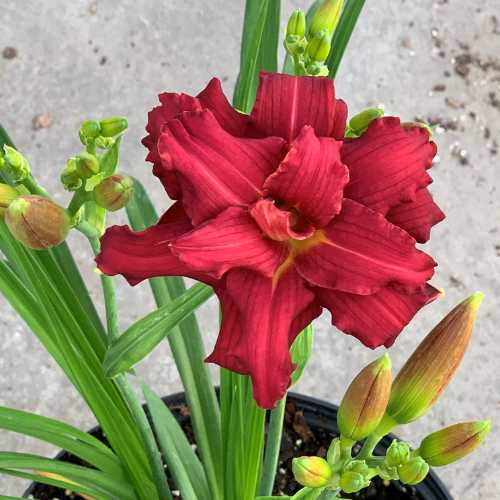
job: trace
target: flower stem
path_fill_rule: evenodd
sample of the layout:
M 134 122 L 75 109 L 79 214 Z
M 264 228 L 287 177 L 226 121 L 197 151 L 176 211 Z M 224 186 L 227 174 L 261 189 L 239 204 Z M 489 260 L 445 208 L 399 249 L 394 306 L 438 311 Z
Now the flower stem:
M 167 484 L 164 468 L 154 435 L 146 415 L 130 383 L 125 375 L 118 375 L 115 380 L 120 391 L 136 423 L 146 449 L 152 471 L 154 481 L 160 500 L 172 500 L 172 496 Z M 115 287 L 112 278 L 105 275 L 101 275 L 101 281 L 105 304 L 108 338 L 110 342 L 117 339 L 119 335 Z M 100 252 L 100 242 L 98 237 L 93 235 L 90 231 L 86 233 L 87 228 L 84 226 L 80 230 L 87 236 L 95 256 Z
M 262 475 L 258 494 L 261 496 L 271 496 L 276 474 L 282 437 L 283 425 L 286 403 L 286 394 L 280 401 L 275 409 L 271 411 L 270 421 L 266 443 L 266 448 Z

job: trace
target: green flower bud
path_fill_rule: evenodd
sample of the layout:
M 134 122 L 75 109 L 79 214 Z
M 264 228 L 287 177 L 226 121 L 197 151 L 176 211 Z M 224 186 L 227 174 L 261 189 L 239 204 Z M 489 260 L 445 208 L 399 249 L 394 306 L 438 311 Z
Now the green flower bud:
M 96 139 L 101 133 L 101 128 L 99 122 L 92 120 L 88 120 L 81 123 L 80 129 L 80 137 L 84 137 L 86 139 Z
M 398 480 L 399 478 L 398 467 L 394 466 L 389 466 L 385 463 L 381 465 L 381 466 L 377 468 L 377 472 L 380 477 L 384 480 Z
M 371 470 L 364 461 L 354 460 L 349 464 L 341 474 L 339 486 L 340 486 L 341 490 L 347 493 L 354 493 L 369 486 L 370 482 Z
M 399 466 L 409 461 L 411 456 L 411 451 L 410 447 L 408 443 L 399 441 L 397 440 L 393 440 L 386 453 L 385 462 L 389 467 Z
M 75 163 L 76 171 L 80 177 L 85 178 L 89 178 L 95 175 L 99 172 L 99 163 L 98 159 L 94 155 L 84 152 L 75 158 Z
M 115 143 L 115 139 L 111 137 L 106 137 L 100 136 L 95 140 L 95 144 L 98 148 L 103 149 L 107 149 L 111 148 L 114 144 Z
M 486 420 L 484 421 L 476 421 L 456 424 L 433 433 L 427 436 L 422 442 L 418 451 L 420 456 L 431 466 L 444 466 L 463 458 L 477 448 L 484 440 L 490 431 L 491 427 L 491 422 Z
M 62 172 L 60 178 L 63 185 L 66 190 L 71 191 L 76 191 L 82 186 L 83 182 L 78 173 L 76 167 L 76 159 L 72 158 L 67 162 L 66 168 Z
M 26 246 L 33 249 L 45 249 L 53 247 L 63 242 L 69 232 L 70 224 L 70 220 L 65 210 L 55 203 L 44 197 L 32 195 L 24 195 L 17 198 L 11 202 L 5 213 L 5 221 L 11 233 L 15 238 Z
M 0 216 L 4 215 L 6 210 L 11 203 L 19 196 L 19 192 L 11 186 L 7 184 L 0 184 Z
M 5 168 L 7 172 L 12 178 L 16 182 L 21 182 L 25 179 L 30 175 L 30 166 L 28 162 L 24 156 L 15 149 L 7 145 L 4 145 L 4 153 L 2 165 L 2 168 Z
M 342 457 L 342 450 L 340 438 L 336 438 L 332 440 L 332 441 L 328 449 L 327 454 L 327 461 L 332 467 L 340 462 Z
M 127 205 L 133 194 L 133 182 L 130 177 L 121 175 L 113 175 L 104 179 L 94 190 L 94 197 L 97 204 L 102 207 L 110 211 L 115 211 L 120 209 Z
M 110 117 L 104 119 L 99 122 L 100 128 L 101 129 L 100 134 L 104 137 L 113 137 L 119 134 L 124 131 L 128 128 L 128 122 L 126 118 L 122 117 Z
M 343 6 L 343 0 L 324 0 L 323 2 L 314 13 L 311 23 L 310 32 L 313 35 L 323 30 L 325 30 L 331 34 L 333 33 L 337 25 L 341 15 Z
M 295 478 L 298 483 L 306 487 L 314 488 L 318 488 L 326 486 L 332 477 L 333 472 L 327 461 L 320 457 L 314 456 L 302 456 L 304 457 L 294 458 L 292 462 L 292 470 Z
M 305 36 L 306 30 L 306 17 L 304 13 L 301 9 L 298 9 L 293 12 L 288 21 L 286 32 L 286 36 L 292 35 L 301 38 Z
M 398 424 L 404 424 L 415 420 L 424 414 L 435 402 L 447 386 L 460 363 L 468 346 L 477 312 L 484 294 L 477 292 L 454 308 L 427 336 L 404 365 L 394 381 L 387 410 L 388 415 Z
M 365 367 L 356 377 L 350 385 L 345 394 L 338 411 L 337 420 L 341 435 L 354 441 L 360 440 L 366 437 L 376 429 L 385 413 L 391 390 L 391 363 L 389 355 L 386 354 Z
M 354 134 L 358 136 L 365 132 L 372 121 L 384 115 L 384 108 L 369 108 L 359 113 L 350 119 L 349 124 L 349 128 Z
M 325 29 L 315 34 L 308 44 L 306 50 L 307 54 L 312 61 L 323 63 L 326 60 L 330 51 L 331 45 L 331 36 Z
M 429 466 L 425 460 L 421 457 L 415 457 L 405 464 L 402 465 L 398 470 L 400 481 L 408 485 L 415 485 L 423 481 L 427 475 L 429 471 Z

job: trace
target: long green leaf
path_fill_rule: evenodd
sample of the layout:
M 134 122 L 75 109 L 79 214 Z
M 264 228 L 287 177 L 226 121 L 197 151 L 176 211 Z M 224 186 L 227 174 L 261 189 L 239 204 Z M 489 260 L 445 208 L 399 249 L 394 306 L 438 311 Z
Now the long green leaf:
M 172 302 L 152 312 L 136 322 L 127 329 L 116 341 L 112 343 L 106 355 L 103 365 L 106 374 L 111 377 L 128 370 L 150 353 L 159 342 L 168 335 L 170 331 L 189 315 L 201 304 L 207 300 L 213 295 L 213 291 L 209 286 L 198 283 Z
M 136 500 L 136 496 L 130 489 L 128 485 L 122 481 L 115 480 L 104 473 L 96 470 L 85 467 L 34 455 L 21 453 L 5 452 L 0 452 L 0 471 L 23 472 L 33 473 L 40 476 L 40 481 L 47 477 L 40 473 L 55 474 L 61 477 L 61 482 L 65 483 L 65 488 L 78 492 L 91 495 L 97 498 L 123 500 Z
M 115 454 L 105 445 L 93 436 L 65 423 L 31 413 L 4 407 L 0 407 L 0 428 L 36 438 L 52 444 L 69 452 L 101 470 L 123 481 L 127 482 L 121 465 Z
M 186 437 L 183 430 L 175 418 L 159 397 L 144 384 L 143 391 L 152 419 L 155 432 L 166 463 L 181 494 L 185 498 L 202 500 L 211 497 L 204 469 Z
M 211 499 L 216 500 L 221 499 L 222 477 L 222 445 L 220 415 L 220 410 L 211 378 L 204 360 L 206 355 L 201 335 L 196 318 L 193 312 L 174 328 L 167 337 L 185 392 L 197 445 L 206 473 L 211 492 Z M 127 204 L 127 212 L 132 228 L 137 231 L 143 230 L 157 222 L 158 216 L 150 199 L 140 182 L 134 179 L 134 192 L 132 200 Z M 180 296 L 187 290 L 183 279 L 179 277 L 164 277 L 149 280 L 157 306 L 161 307 L 167 305 Z
M 234 92 L 233 103 L 238 110 L 247 113 L 251 110 L 255 99 L 259 72 L 263 70 L 274 72 L 277 70 L 277 49 L 279 34 L 280 8 L 280 0 L 247 0 L 246 5 L 241 46 L 240 71 Z
M 359 16 L 365 4 L 365 0 L 347 0 L 338 24 L 335 30 L 332 41 L 332 48 L 326 63 L 329 69 L 329 77 L 333 79 L 336 77 L 341 61 Z

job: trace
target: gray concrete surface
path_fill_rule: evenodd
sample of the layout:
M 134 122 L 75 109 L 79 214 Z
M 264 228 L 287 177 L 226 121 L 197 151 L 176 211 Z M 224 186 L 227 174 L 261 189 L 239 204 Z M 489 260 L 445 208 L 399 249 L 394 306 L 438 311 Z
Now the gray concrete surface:
M 352 114 L 373 103 L 384 103 L 388 111 L 409 120 L 419 117 L 438 123 L 439 162 L 433 170 L 433 192 L 449 218 L 434 231 L 428 250 L 440 263 L 434 283 L 447 289 L 447 297 L 423 310 L 390 351 L 397 368 L 433 324 L 460 299 L 479 288 L 486 294 L 471 347 L 456 377 L 442 399 L 425 418 L 399 432 L 416 443 L 426 432 L 465 419 L 492 418 L 495 427 L 486 444 L 474 455 L 439 472 L 457 499 L 500 498 L 498 428 L 500 421 L 499 368 L 500 348 L 498 340 L 500 281 L 500 168 L 498 152 L 500 125 L 500 5 L 497 0 L 423 0 L 369 0 L 337 78 L 338 95 L 347 100 Z M 91 0 L 2 0 L 0 7 L 0 119 L 32 164 L 37 178 L 61 201 L 68 200 L 57 181 L 66 159 L 80 148 L 75 131 L 83 118 L 120 114 L 129 117 L 130 129 L 124 142 L 121 168 L 143 180 L 161 209 L 169 204 L 144 161 L 145 152 L 140 143 L 147 112 L 156 102 L 156 94 L 164 90 L 197 93 L 213 74 L 220 76 L 228 93 L 236 80 L 243 1 L 230 0 L 197 1 Z M 0 300 L 0 403 L 62 419 L 84 429 L 95 423 L 79 396 L 6 302 Z M 315 355 L 298 390 L 335 402 L 360 366 L 378 355 L 331 328 L 326 312 L 316 323 Z M 178 377 L 166 347 L 162 346 L 140 366 L 140 374 L 163 394 L 179 389 Z M 154 307 L 146 285 L 132 290 L 120 279 L 119 300 L 123 328 Z M 89 251 L 81 238 L 74 234 L 70 241 L 96 300 L 100 302 L 100 292 Z M 1 433 L 1 449 L 52 454 L 54 449 L 14 434 Z M 214 301 L 199 310 L 208 349 L 215 340 L 217 307 Z M 20 495 L 26 483 L 0 476 L 0 494 Z M 306 7 L 308 1 L 283 1 L 285 15 L 297 6 Z M 123 214 L 117 214 L 112 221 L 123 221 Z

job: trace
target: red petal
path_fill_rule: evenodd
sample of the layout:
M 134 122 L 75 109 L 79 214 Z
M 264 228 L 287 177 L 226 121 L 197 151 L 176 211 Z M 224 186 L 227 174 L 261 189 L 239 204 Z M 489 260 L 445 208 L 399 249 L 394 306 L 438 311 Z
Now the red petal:
M 268 237 L 276 241 L 286 241 L 292 239 L 302 240 L 311 237 L 316 229 L 308 223 L 303 227 L 297 228 L 298 220 L 297 215 L 289 211 L 282 210 L 275 205 L 272 201 L 265 199 L 260 199 L 250 208 L 250 214 L 264 233 Z
M 343 140 L 345 136 L 346 125 L 347 121 L 348 111 L 347 105 L 342 99 L 337 99 L 335 102 L 335 108 L 334 123 L 332 132 L 331 136 L 338 140 Z
M 227 274 L 225 291 L 218 291 L 222 302 L 223 320 L 222 327 L 214 351 L 207 360 L 243 374 L 248 374 L 252 377 L 254 397 L 258 405 L 264 408 L 272 408 L 284 395 L 290 384 L 290 377 L 294 367 L 290 358 L 289 350 L 293 340 L 303 327 L 320 314 L 321 308 L 314 302 L 314 295 L 305 285 L 302 280 L 293 269 L 283 276 L 277 287 L 273 289 L 272 281 L 256 273 L 244 270 L 234 270 Z
M 429 239 L 432 226 L 442 221 L 445 217 L 444 213 L 439 208 L 434 201 L 428 189 L 424 188 L 417 191 L 415 200 L 400 204 L 394 207 L 387 213 L 386 218 L 392 223 L 404 229 L 420 243 L 426 243 Z
M 340 211 L 343 197 L 343 189 L 349 178 L 348 170 L 342 163 L 340 159 L 340 151 L 341 143 L 329 138 L 317 138 L 311 126 L 305 126 L 292 144 L 287 155 L 275 173 L 268 178 L 264 185 L 265 195 L 269 194 L 295 208 L 317 227 L 324 227 Z
M 202 92 L 197 96 L 203 108 L 211 110 L 221 127 L 229 133 L 234 136 L 242 137 L 247 135 L 250 121 L 248 115 L 240 113 L 234 109 L 228 101 L 222 90 L 221 83 L 217 78 L 213 78 Z
M 312 126 L 318 136 L 332 136 L 334 124 L 334 110 L 335 106 L 333 82 L 330 78 L 297 76 L 262 72 L 260 76 L 260 82 L 254 107 L 251 116 L 256 128 L 265 136 L 280 136 L 291 142 L 299 133 L 305 124 Z
M 296 264 L 298 272 L 313 285 L 345 292 L 364 295 L 373 294 L 385 286 L 393 283 L 408 291 L 414 291 L 421 288 L 433 275 L 435 263 L 429 256 L 415 248 L 415 240 L 403 230 L 391 224 L 381 215 L 351 200 L 344 199 L 341 213 L 334 218 L 324 230 L 323 243 L 317 244 L 306 251 L 297 255 Z
M 393 117 L 375 119 L 370 125 L 368 129 L 361 137 L 346 141 L 342 149 L 342 161 L 349 167 L 350 181 L 343 192 L 345 196 L 373 209 L 385 215 L 389 209 L 405 201 L 410 201 L 414 199 L 417 190 L 427 186 L 432 180 L 426 171 L 432 164 L 432 160 L 436 153 L 436 145 L 429 140 L 429 136 L 426 130 L 420 127 L 404 128 L 400 126 L 400 119 Z
M 161 102 L 161 106 L 155 107 L 152 111 L 148 113 L 148 122 L 146 126 L 147 136 L 143 138 L 142 142 L 149 150 L 146 160 L 153 163 L 153 174 L 159 178 L 171 198 L 176 199 L 180 198 L 180 190 L 175 173 L 169 172 L 162 166 L 157 147 L 158 140 L 166 122 L 180 115 L 181 112 L 202 109 L 198 99 L 185 94 L 164 93 L 159 96 Z
M 134 232 L 127 226 L 113 226 L 108 229 L 101 239 L 101 252 L 96 259 L 97 266 L 102 272 L 108 275 L 122 274 L 133 286 L 144 279 L 158 276 L 173 275 L 183 275 L 190 276 L 190 271 L 178 258 L 173 255 L 169 246 L 171 241 L 192 229 L 191 223 L 183 211 L 178 202 L 171 207 L 162 218 L 158 224 L 140 232 Z
M 248 205 L 261 196 L 263 181 L 274 170 L 281 160 L 284 141 L 276 137 L 261 139 L 250 139 L 236 138 L 224 131 L 211 112 L 205 111 L 183 114 L 181 121 L 173 120 L 167 124 L 160 138 L 158 146 L 163 165 L 176 172 L 181 186 L 184 206 L 195 226 L 215 216 L 227 207 L 237 205 Z
M 430 285 L 426 285 L 423 289 L 411 294 L 402 293 L 390 287 L 386 287 L 371 295 L 361 295 L 351 294 L 325 289 L 316 289 L 317 298 L 323 306 L 329 309 L 332 315 L 332 323 L 340 330 L 359 339 L 366 346 L 373 348 L 383 345 L 389 348 L 401 331 L 421 308 L 438 297 L 440 292 Z
M 283 245 L 263 237 L 258 227 L 246 210 L 238 207 L 230 207 L 214 218 L 172 243 L 173 252 L 193 271 L 207 273 L 220 277 L 230 269 L 234 267 L 246 267 L 271 277 L 285 256 L 286 250 Z

